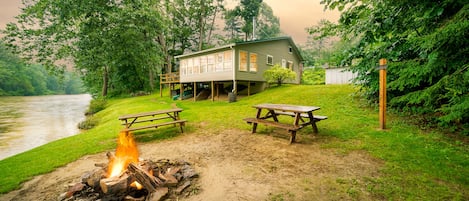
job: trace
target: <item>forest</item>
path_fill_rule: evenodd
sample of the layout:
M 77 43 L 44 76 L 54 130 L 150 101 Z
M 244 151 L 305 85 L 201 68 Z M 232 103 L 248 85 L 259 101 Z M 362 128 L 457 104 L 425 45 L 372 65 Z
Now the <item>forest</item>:
M 75 70 L 80 76 L 88 92 L 100 96 L 112 96 L 139 91 L 153 91 L 158 82 L 158 74 L 177 71 L 177 65 L 173 57 L 184 53 L 206 49 L 231 42 L 252 39 L 255 32 L 258 39 L 282 36 L 278 19 L 268 5 L 260 0 L 239 0 L 233 9 L 225 8 L 225 0 L 112 0 L 108 1 L 94 0 L 85 1 L 65 0 L 24 0 L 25 7 L 15 23 L 9 23 L 3 33 L 3 40 L 10 50 L 32 64 L 40 64 L 50 72 L 65 72 L 66 66 L 62 63 L 72 63 Z M 469 66 L 468 62 L 469 48 L 469 5 L 466 1 L 454 0 L 393 1 L 389 0 L 372 1 L 354 0 L 322 0 L 325 9 L 336 9 L 342 13 L 338 22 L 323 21 L 318 25 L 307 28 L 311 36 L 310 46 L 301 48 L 307 64 L 320 66 L 326 63 L 336 66 L 347 66 L 359 75 L 356 82 L 365 98 L 376 104 L 378 88 L 378 73 L 376 69 L 379 58 L 388 58 L 388 100 L 390 108 L 405 115 L 419 115 L 431 125 L 439 125 L 469 134 Z M 223 21 L 224 27 L 219 29 L 219 21 Z M 256 21 L 256 30 L 251 29 Z M 323 45 L 332 40 L 330 46 Z
M 50 73 L 40 64 L 28 64 L 20 59 L 17 55 L 12 54 L 5 46 L 4 44 L 0 43 L 0 96 L 24 96 L 41 95 L 64 94 L 77 94 L 84 93 L 85 89 L 79 76 L 73 72 L 64 72 L 59 74 L 55 73 L 55 74 Z

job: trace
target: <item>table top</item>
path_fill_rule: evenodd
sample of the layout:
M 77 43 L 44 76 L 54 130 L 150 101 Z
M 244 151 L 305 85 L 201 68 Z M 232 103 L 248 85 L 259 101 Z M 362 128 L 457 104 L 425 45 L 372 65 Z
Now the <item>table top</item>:
M 180 112 L 183 110 L 180 108 L 174 108 L 172 109 L 161 110 L 155 111 L 147 112 L 135 114 L 131 114 L 122 116 L 119 117 L 119 120 L 122 120 L 132 118 L 147 116 L 151 116 L 154 115 L 170 113 L 175 112 Z
M 278 104 L 264 103 L 262 104 L 255 105 L 252 107 L 259 109 L 263 109 L 278 110 L 288 112 L 294 112 L 305 113 L 314 111 L 320 109 L 320 107 L 314 106 L 304 106 L 300 105 L 282 104 Z

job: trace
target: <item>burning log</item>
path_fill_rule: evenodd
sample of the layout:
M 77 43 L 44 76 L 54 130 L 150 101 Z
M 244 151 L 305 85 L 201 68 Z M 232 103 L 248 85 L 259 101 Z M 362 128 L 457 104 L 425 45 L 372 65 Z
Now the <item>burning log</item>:
M 164 185 L 168 187 L 177 186 L 179 181 L 178 180 L 174 175 L 175 174 L 182 168 L 178 167 L 174 167 L 172 168 L 168 168 L 165 174 L 163 175 L 159 174 L 158 177 L 163 178 L 165 181 Z
M 119 176 L 115 177 L 105 178 L 100 180 L 100 186 L 102 191 L 106 194 L 120 194 L 127 191 L 127 187 L 128 188 L 130 183 L 130 179 L 131 179 L 127 173 L 124 173 Z
M 135 163 L 130 163 L 128 167 L 127 167 L 130 172 L 132 173 L 132 177 L 134 177 L 139 184 L 140 184 L 146 189 L 150 192 L 152 192 L 156 191 L 157 187 L 163 182 L 146 171 L 140 167 L 134 164 Z
M 84 183 L 91 187 L 98 187 L 100 184 L 100 180 L 105 177 L 106 172 L 105 171 L 105 170 L 101 168 L 88 172 L 86 172 L 82 177 L 82 183 Z
M 111 161 L 115 159 L 115 155 L 111 152 L 107 152 L 106 155 L 109 161 Z

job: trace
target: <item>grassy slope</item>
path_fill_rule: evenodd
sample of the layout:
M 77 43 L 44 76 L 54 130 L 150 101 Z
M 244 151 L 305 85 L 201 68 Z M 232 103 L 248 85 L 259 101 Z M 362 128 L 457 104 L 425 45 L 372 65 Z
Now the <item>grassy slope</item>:
M 365 106 L 351 95 L 356 91 L 352 87 L 343 85 L 333 86 L 284 86 L 270 89 L 265 92 L 241 99 L 234 103 L 229 103 L 222 101 L 173 101 L 166 97 L 161 98 L 157 95 L 111 100 L 107 108 L 95 116 L 100 120 L 99 126 L 82 134 L 56 141 L 4 160 L 0 161 L 0 194 L 19 187 L 21 183 L 35 175 L 46 173 L 77 159 L 83 155 L 101 152 L 115 148 L 115 139 L 121 127 L 116 117 L 123 114 L 170 108 L 173 103 L 184 109 L 182 117 L 190 122 L 186 125 L 186 134 L 197 129 L 197 124 L 203 122 L 208 125 L 210 133 L 222 132 L 224 128 L 236 128 L 250 130 L 249 126 L 240 119 L 254 115 L 255 110 L 250 106 L 259 103 L 285 103 L 321 106 L 318 114 L 330 116 L 328 120 L 319 123 L 320 136 L 330 139 L 323 142 L 322 148 L 331 149 L 344 154 L 353 150 L 364 150 L 385 162 L 381 170 L 382 176 L 378 178 L 364 178 L 369 186 L 369 191 L 378 197 L 387 199 L 434 200 L 463 200 L 469 198 L 469 147 L 462 143 L 448 139 L 436 132 L 423 132 L 416 127 L 408 124 L 396 116 L 388 115 L 388 131 L 378 131 L 378 112 L 374 109 Z M 146 138 L 140 138 L 139 141 L 153 141 L 173 137 L 174 133 L 169 129 L 165 129 L 169 131 Z M 309 132 L 312 128 L 308 127 L 301 131 Z

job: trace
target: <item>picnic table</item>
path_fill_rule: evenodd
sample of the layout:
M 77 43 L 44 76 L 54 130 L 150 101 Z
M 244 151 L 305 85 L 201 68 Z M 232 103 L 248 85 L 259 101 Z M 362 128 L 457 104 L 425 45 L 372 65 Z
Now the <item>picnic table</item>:
M 313 111 L 317 111 L 321 107 L 313 106 L 292 105 L 288 104 L 277 104 L 266 103 L 262 104 L 252 106 L 257 109 L 257 113 L 255 118 L 244 118 L 243 120 L 253 125 L 252 129 L 252 133 L 256 133 L 258 123 L 285 129 L 291 134 L 290 143 L 295 142 L 296 138 L 296 132 L 300 129 L 308 125 L 311 125 L 314 133 L 318 133 L 316 122 L 327 119 L 327 116 L 313 115 Z M 278 121 L 278 116 L 284 115 L 293 117 L 293 122 L 289 123 L 283 123 Z
M 133 114 L 129 114 L 121 116 L 119 118 L 127 131 L 132 131 L 153 128 L 157 128 L 161 126 L 180 124 L 178 125 L 183 133 L 183 126 L 187 120 L 180 119 L 179 114 L 184 110 L 180 108 L 175 108 L 171 109 L 161 110 L 148 112 Z M 136 124 L 142 125 L 143 126 L 136 127 L 133 125 Z

